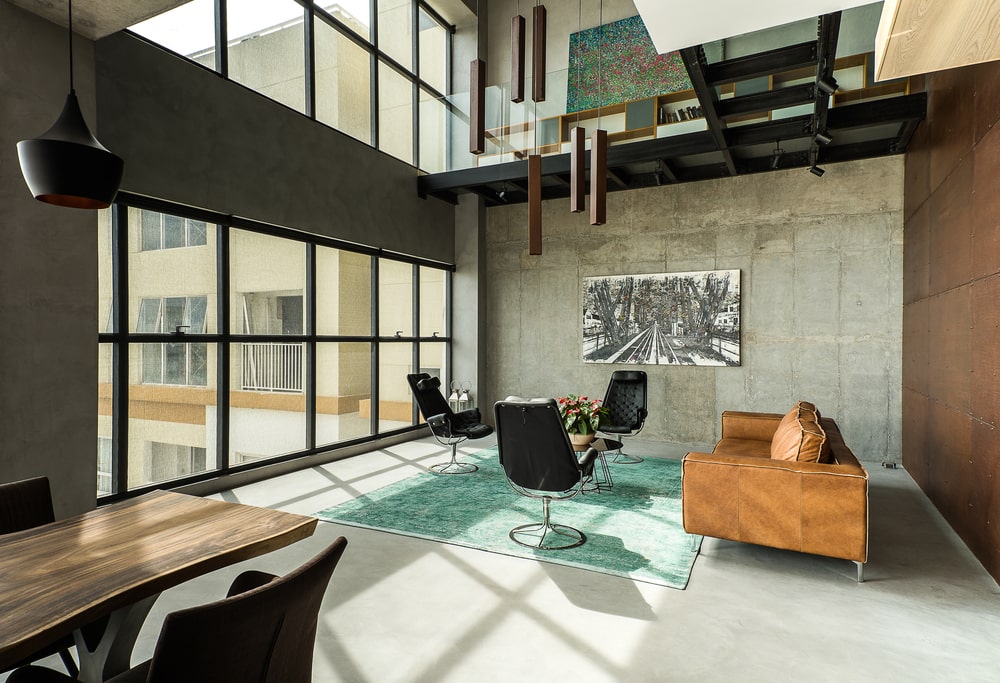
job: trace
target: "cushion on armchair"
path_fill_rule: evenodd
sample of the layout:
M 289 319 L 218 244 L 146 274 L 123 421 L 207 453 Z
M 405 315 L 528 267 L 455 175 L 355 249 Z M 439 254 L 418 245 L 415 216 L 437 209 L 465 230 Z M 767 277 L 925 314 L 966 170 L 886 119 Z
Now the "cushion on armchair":
M 812 403 L 801 401 L 781 419 L 771 443 L 771 459 L 806 462 L 825 462 L 829 455 L 829 448 L 825 431 L 821 426 L 818 412 Z

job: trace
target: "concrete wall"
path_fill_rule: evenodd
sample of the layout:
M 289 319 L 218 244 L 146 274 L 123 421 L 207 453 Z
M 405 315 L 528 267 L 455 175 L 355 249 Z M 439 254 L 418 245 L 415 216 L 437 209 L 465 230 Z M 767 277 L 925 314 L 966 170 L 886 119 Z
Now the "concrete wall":
M 742 367 L 734 368 L 641 366 L 650 376 L 650 416 L 642 437 L 687 448 L 710 448 L 718 437 L 721 411 L 728 409 L 786 412 L 797 399 L 813 400 L 824 414 L 837 420 L 858 457 L 869 462 L 899 459 L 902 247 L 902 156 L 830 166 L 822 179 L 802 169 L 608 194 L 608 225 L 592 228 L 586 214 L 570 214 L 566 200 L 543 203 L 543 256 L 527 255 L 526 205 L 487 210 L 488 328 L 487 388 L 481 402 L 487 405 L 507 395 L 558 396 L 571 392 L 603 397 L 611 371 L 625 367 L 581 362 L 581 278 L 588 276 L 739 268 L 742 273 Z
M 97 43 L 98 94 L 102 112 L 101 141 L 127 161 L 122 189 L 138 193 L 408 254 L 450 262 L 454 261 L 454 208 L 437 200 L 422 200 L 416 194 L 416 169 L 345 135 L 315 123 L 302 115 L 196 65 L 125 34 L 114 34 Z
M 97 216 L 93 212 L 55 207 L 33 200 L 23 180 L 16 153 L 16 142 L 44 134 L 61 110 L 68 90 L 66 30 L 0 0 L 0 260 L 0 482 L 42 475 L 49 476 L 59 517 L 93 507 L 96 495 L 97 399 Z M 95 119 L 93 44 L 81 38 L 74 40 L 75 87 L 85 115 L 93 130 Z
M 927 75 L 928 112 L 907 153 L 905 186 L 903 388 L 903 461 L 907 470 L 994 577 L 1000 579 L 1000 393 L 996 377 L 1000 371 L 1000 316 L 996 305 L 1000 294 L 1000 205 L 996 189 L 1000 165 L 1000 67 L 994 62 Z

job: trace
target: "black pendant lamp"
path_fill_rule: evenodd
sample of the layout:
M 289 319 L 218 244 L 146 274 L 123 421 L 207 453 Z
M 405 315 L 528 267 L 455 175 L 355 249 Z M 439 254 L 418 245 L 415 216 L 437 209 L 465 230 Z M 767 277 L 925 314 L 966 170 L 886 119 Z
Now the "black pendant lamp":
M 69 12 L 69 90 L 63 110 L 51 128 L 39 137 L 18 142 L 17 149 L 22 173 L 30 191 L 37 200 L 60 206 L 87 209 L 100 209 L 108 207 L 114 200 L 121 182 L 124 164 L 122 159 L 105 148 L 91 133 L 84 119 L 73 87 L 72 30 L 72 0 L 68 0 Z

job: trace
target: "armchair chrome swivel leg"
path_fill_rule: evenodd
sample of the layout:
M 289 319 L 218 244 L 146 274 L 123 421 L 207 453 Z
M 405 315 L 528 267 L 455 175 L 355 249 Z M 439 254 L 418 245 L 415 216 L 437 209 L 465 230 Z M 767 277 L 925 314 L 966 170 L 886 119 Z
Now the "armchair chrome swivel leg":
M 547 550 L 567 549 L 581 545 L 586 542 L 586 536 L 582 531 L 566 525 L 552 523 L 550 519 L 550 506 L 551 498 L 546 496 L 543 500 L 543 522 L 519 526 L 509 531 L 509 536 L 514 542 L 526 547 Z
M 644 460 L 641 456 L 624 453 L 620 447 L 612 459 L 612 463 L 619 464 L 635 464 L 640 463 Z
M 429 467 L 430 470 L 441 474 L 462 474 L 474 472 L 478 470 L 478 466 L 472 463 L 466 462 L 459 462 L 457 459 L 457 444 L 464 439 L 450 442 L 451 450 L 451 458 L 449 462 L 438 463 Z

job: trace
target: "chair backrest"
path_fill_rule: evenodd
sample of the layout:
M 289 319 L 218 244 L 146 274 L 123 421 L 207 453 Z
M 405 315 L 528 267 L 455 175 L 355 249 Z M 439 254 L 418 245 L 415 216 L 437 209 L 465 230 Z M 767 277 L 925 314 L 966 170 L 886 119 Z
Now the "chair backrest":
M 527 399 L 509 398 L 494 404 L 499 459 L 507 477 L 513 484 L 527 489 L 555 492 L 567 491 L 578 483 L 582 477 L 580 466 L 562 422 L 557 404 L 554 399 Z
M 154 683 L 239 681 L 243 683 L 307 683 L 312 680 L 312 664 L 319 608 L 333 572 L 347 545 L 346 538 L 340 537 L 308 563 L 282 577 L 276 577 L 266 584 L 215 602 L 171 613 L 165 618 L 149 668 L 147 682 Z
M 643 371 L 613 371 L 603 404 L 608 410 L 607 420 L 609 424 L 635 431 L 641 428 L 647 413 L 647 373 Z
M 8 483 L 0 484 L 0 534 L 16 532 L 53 522 L 54 514 L 49 481 L 47 477 L 39 477 Z
M 433 377 L 426 373 L 407 374 L 407 380 L 421 413 L 425 420 L 436 415 L 445 414 L 452 417 L 453 412 L 440 390 L 441 383 L 439 378 Z

